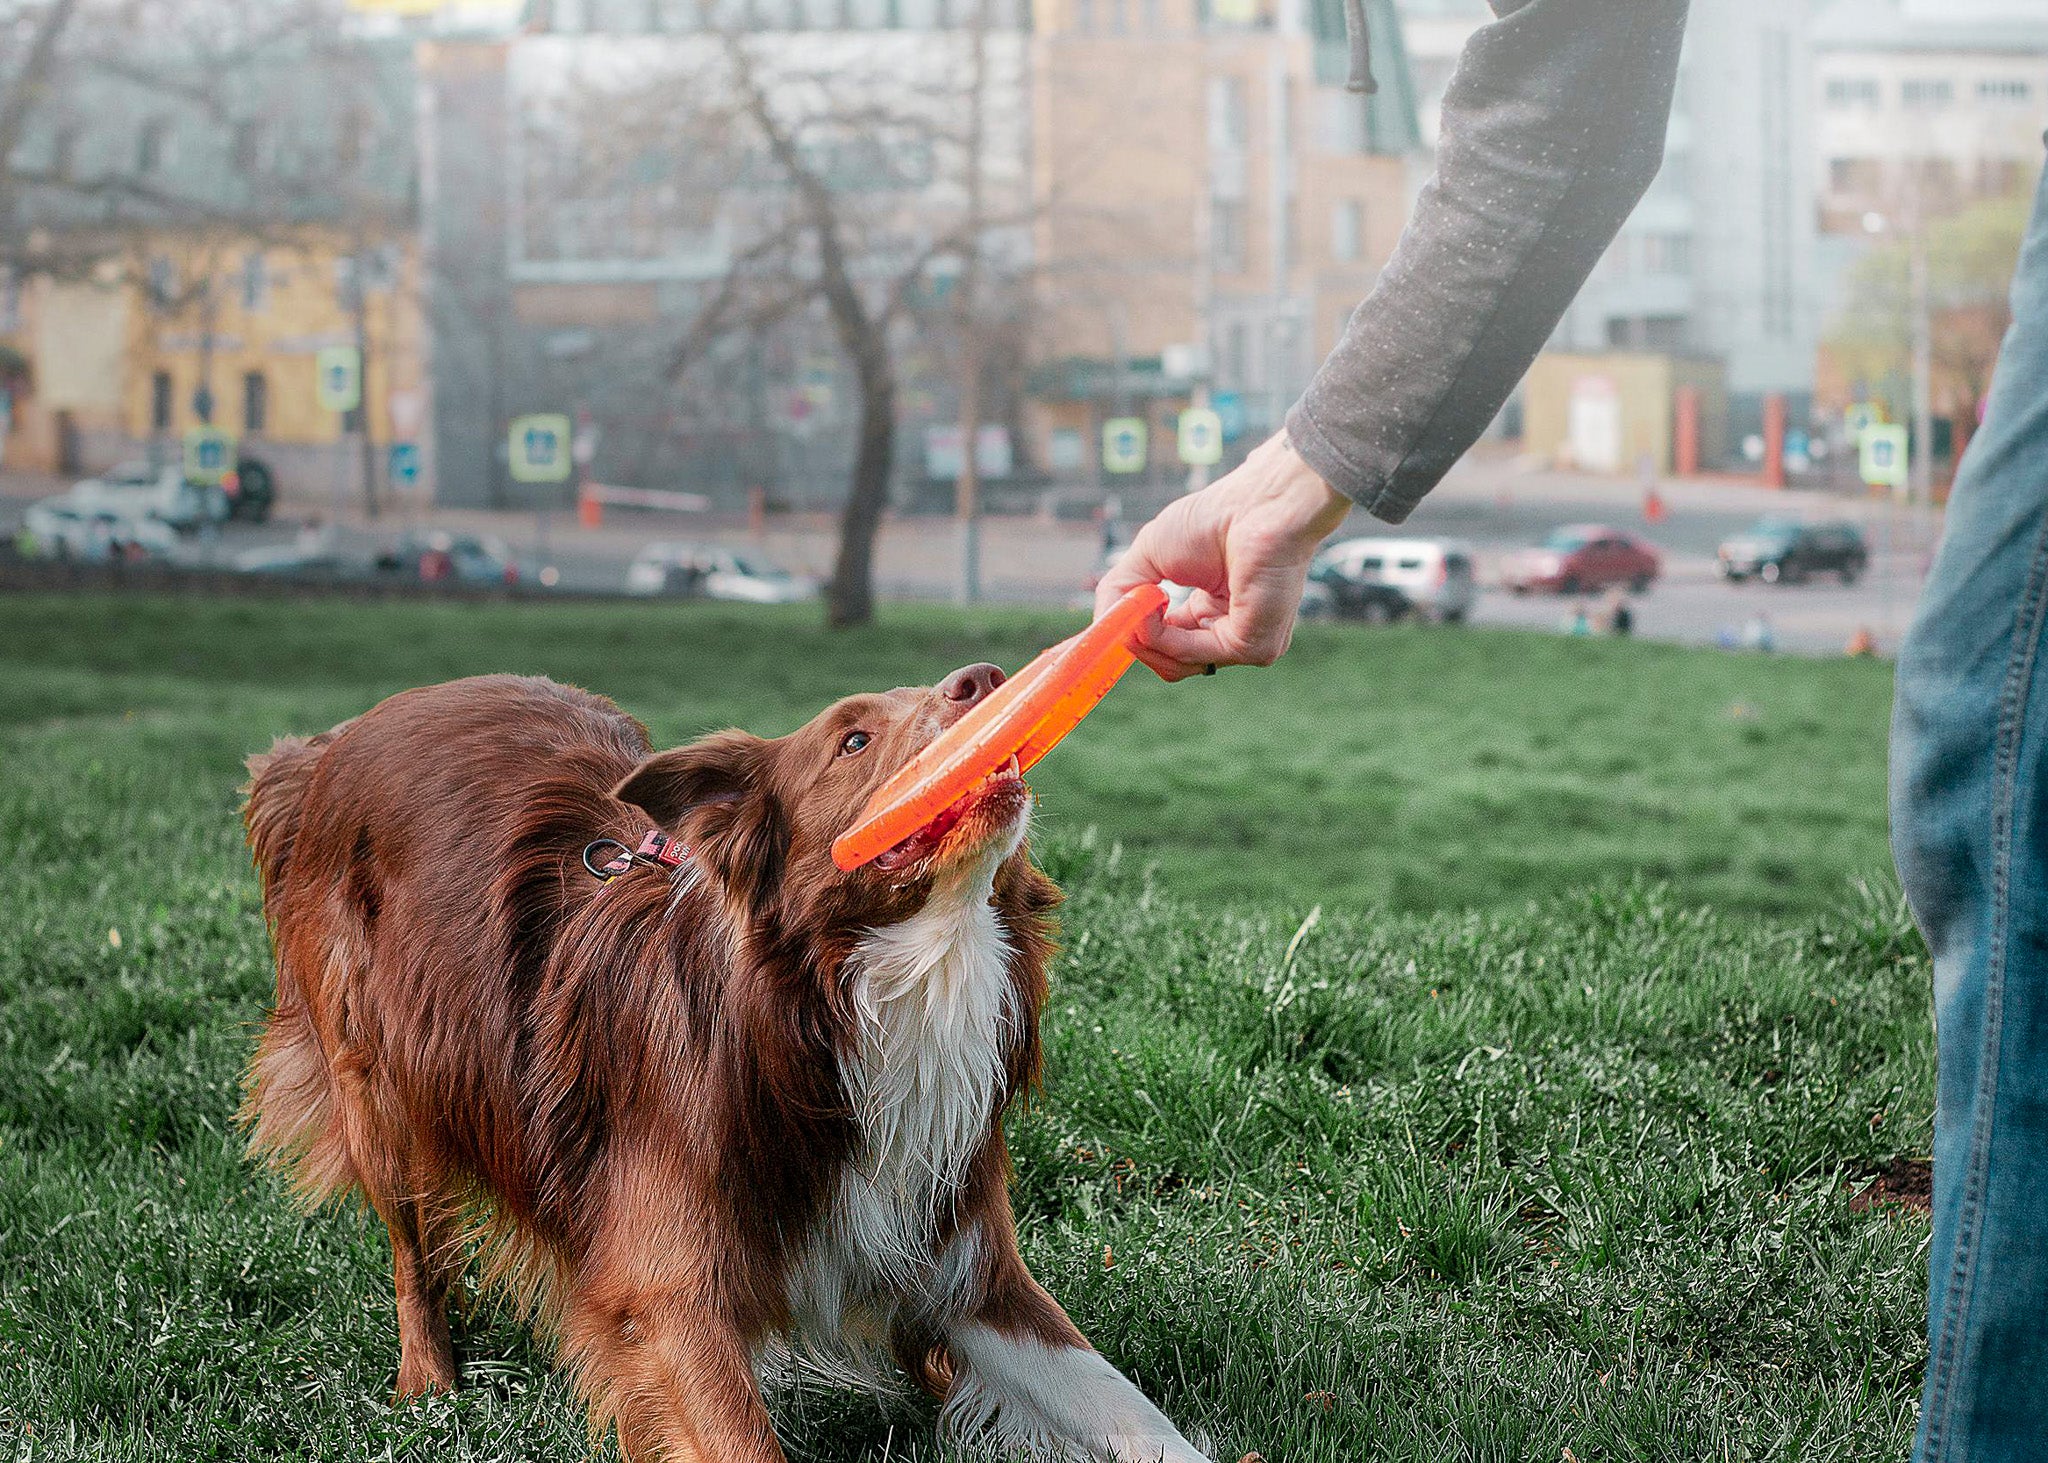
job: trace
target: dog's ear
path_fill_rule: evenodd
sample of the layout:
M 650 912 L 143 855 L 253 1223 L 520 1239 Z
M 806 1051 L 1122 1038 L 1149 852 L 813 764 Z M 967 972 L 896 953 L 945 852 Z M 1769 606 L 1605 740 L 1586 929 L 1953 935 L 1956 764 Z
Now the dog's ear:
M 612 791 L 615 798 L 642 808 L 658 826 L 672 829 L 692 809 L 742 801 L 759 787 L 767 742 L 743 731 L 730 730 L 715 733 L 687 746 L 649 756 Z

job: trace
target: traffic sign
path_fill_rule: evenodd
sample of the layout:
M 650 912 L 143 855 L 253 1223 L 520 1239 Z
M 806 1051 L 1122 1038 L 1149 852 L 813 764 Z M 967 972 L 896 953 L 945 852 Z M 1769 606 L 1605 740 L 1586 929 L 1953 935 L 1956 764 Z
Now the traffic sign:
M 189 429 L 184 436 L 184 472 L 188 481 L 207 486 L 216 486 L 235 468 L 237 440 L 233 434 L 215 427 L 201 426 Z
M 1881 424 L 1883 420 L 1883 412 L 1875 402 L 1855 402 L 1844 409 L 1845 434 L 1850 442 L 1859 442 L 1862 431 L 1869 426 Z
M 560 412 L 523 415 L 511 423 L 509 439 L 509 465 L 512 478 L 519 483 L 558 483 L 568 480 L 571 470 L 571 446 L 572 428 L 569 416 Z
M 1879 424 L 1868 425 L 1859 433 L 1860 477 L 1869 486 L 1902 489 L 1909 483 L 1908 431 L 1902 424 Z
M 362 374 L 360 353 L 352 346 L 328 346 L 320 349 L 316 356 L 316 393 L 319 406 L 324 410 L 345 413 L 356 409 L 362 402 Z
M 1148 430 L 1145 420 L 1135 417 L 1121 417 L 1106 420 L 1103 427 L 1102 450 L 1103 467 L 1108 473 L 1131 474 L 1143 471 L 1145 466 Z
M 1181 461 L 1190 465 L 1209 466 L 1220 461 L 1223 447 L 1221 418 L 1213 409 L 1192 408 L 1180 413 L 1178 419 L 1178 448 Z
M 1247 412 L 1243 397 L 1240 393 L 1218 391 L 1211 394 L 1210 405 L 1220 418 L 1223 441 L 1227 444 L 1234 442 L 1243 435 L 1247 427 Z
M 418 445 L 409 442 L 393 443 L 389 450 L 389 480 L 393 486 L 411 487 L 417 485 L 421 471 L 421 454 Z

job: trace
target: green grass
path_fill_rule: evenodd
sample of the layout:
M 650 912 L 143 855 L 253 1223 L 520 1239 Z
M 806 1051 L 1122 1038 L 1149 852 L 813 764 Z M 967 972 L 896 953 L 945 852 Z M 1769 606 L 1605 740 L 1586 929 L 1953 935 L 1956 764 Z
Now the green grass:
M 1905 1452 L 1922 1354 L 1924 1220 L 1849 1211 L 1844 1177 L 1927 1148 L 1932 1066 L 1924 952 L 1882 880 L 1884 666 L 1785 662 L 1543 637 L 1335 630 L 1308 632 L 1280 667 L 1169 688 L 1134 675 L 1038 774 L 1045 860 L 1070 893 L 1042 1097 L 1012 1123 L 1023 1243 L 1034 1268 L 1104 1350 L 1227 1459 L 1256 1447 L 1275 1463 L 1348 1459 L 1863 1459 Z M 0 599 L 0 1437 L 17 1459 L 586 1458 L 581 1424 L 540 1350 L 491 1304 L 458 1325 L 469 1387 L 459 1398 L 390 1411 L 396 1344 L 383 1235 L 352 1212 L 301 1218 L 241 1158 L 231 1122 L 239 1071 L 271 983 L 266 942 L 234 815 L 240 758 L 279 731 L 324 727 L 398 687 L 484 669 L 540 670 L 613 694 L 669 741 L 721 723 L 784 731 L 842 692 L 923 680 L 977 657 L 1013 666 L 1072 622 L 1055 616 L 894 611 L 876 631 L 829 637 L 802 618 L 692 609 Z M 934 1457 L 926 1411 L 817 1389 L 781 1401 L 794 1456 L 835 1460 Z

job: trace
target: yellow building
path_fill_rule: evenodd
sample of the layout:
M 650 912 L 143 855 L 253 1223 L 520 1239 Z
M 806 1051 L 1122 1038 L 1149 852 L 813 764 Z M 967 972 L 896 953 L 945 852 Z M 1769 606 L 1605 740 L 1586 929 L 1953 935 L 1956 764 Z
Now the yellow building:
M 330 230 L 305 230 L 278 240 L 189 232 L 148 234 L 82 284 L 35 278 L 21 284 L 13 329 L 0 336 L 29 362 L 29 387 L 17 405 L 5 462 L 14 467 L 66 473 L 105 467 L 114 459 L 170 449 L 199 421 L 202 389 L 211 395 L 211 422 L 242 437 L 243 451 L 270 464 L 285 494 L 329 493 L 341 457 L 336 448 L 362 423 L 321 407 L 315 391 L 315 358 L 322 348 L 358 344 L 353 282 L 359 270 L 365 284 L 361 314 L 368 427 L 376 444 L 416 439 L 426 421 L 425 342 L 418 247 L 410 235 L 359 245 Z
M 134 438 L 181 432 L 198 421 L 193 405 L 202 382 L 213 389 L 215 424 L 240 433 L 248 444 L 332 445 L 345 433 L 343 417 L 318 405 L 314 360 L 322 348 L 358 344 L 353 279 L 363 278 L 364 397 L 371 436 L 380 443 L 410 439 L 419 431 L 424 349 L 417 250 L 410 238 L 365 245 L 358 251 L 340 237 L 309 233 L 284 245 L 195 239 L 155 241 L 142 263 L 129 325 L 129 372 L 124 393 L 125 423 Z

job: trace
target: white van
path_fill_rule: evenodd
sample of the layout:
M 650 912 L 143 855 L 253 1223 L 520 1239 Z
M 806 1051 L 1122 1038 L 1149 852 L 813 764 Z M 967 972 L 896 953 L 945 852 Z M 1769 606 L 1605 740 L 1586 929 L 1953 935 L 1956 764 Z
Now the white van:
M 1473 551 L 1469 545 L 1459 540 L 1403 537 L 1346 539 L 1321 549 L 1314 563 L 1315 570 L 1332 572 L 1354 582 L 1382 584 L 1400 591 L 1416 615 L 1452 625 L 1464 621 L 1478 594 Z

